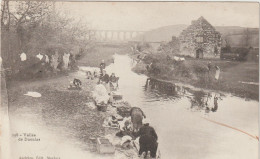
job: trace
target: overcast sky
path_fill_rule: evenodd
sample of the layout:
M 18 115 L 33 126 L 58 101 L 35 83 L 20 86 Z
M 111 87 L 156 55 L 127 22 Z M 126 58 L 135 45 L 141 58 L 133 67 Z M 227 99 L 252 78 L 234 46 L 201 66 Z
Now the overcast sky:
M 234 2 L 65 2 L 56 4 L 56 7 L 70 11 L 70 14 L 77 16 L 82 16 L 90 23 L 92 28 L 99 29 L 124 30 L 142 30 L 144 31 L 164 26 L 179 24 L 190 24 L 192 20 L 197 19 L 201 16 L 205 18 L 214 26 L 231 26 L 254 27 L 259 27 L 259 7 L 258 3 Z

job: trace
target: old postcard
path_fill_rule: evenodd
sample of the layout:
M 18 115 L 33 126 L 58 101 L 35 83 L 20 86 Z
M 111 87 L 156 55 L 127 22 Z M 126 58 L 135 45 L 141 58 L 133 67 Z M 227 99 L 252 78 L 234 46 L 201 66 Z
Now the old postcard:
M 259 133 L 258 129 L 259 105 L 259 3 L 255 2 L 125 2 L 48 1 L 16 1 L 2 0 L 1 7 L 1 159 L 150 159 L 259 159 Z

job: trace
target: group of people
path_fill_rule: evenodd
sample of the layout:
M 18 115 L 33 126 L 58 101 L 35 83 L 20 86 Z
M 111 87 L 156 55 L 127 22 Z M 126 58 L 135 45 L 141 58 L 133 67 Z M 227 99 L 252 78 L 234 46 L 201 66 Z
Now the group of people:
M 155 159 L 158 145 L 157 139 L 158 141 L 158 137 L 153 127 L 149 126 L 150 122 L 146 117 L 144 113 L 140 108 L 136 107 L 132 107 L 130 111 L 131 121 L 127 120 L 124 122 L 124 126 L 121 127 L 119 133 L 121 137 L 128 135 L 135 139 L 139 137 L 139 147 L 140 145 L 139 152 L 139 156 L 146 157 L 146 156 L 150 156 Z M 110 77 L 105 70 L 106 66 L 104 59 L 100 64 L 100 74 L 99 83 L 102 83 L 107 89 L 109 93 L 111 88 L 118 88 L 118 82 L 119 78 L 115 76 L 115 73 L 112 73 Z
M 118 88 L 118 83 L 119 77 L 117 77 L 116 78 L 115 73 L 113 73 L 109 76 L 106 71 L 105 69 L 106 65 L 103 59 L 102 62 L 100 64 L 100 75 L 99 82 L 97 83 L 101 83 L 104 84 L 106 88 L 108 91 L 109 92 L 110 92 L 110 88 L 112 88 L 112 90 L 117 90 Z
M 124 122 L 124 126 L 120 129 L 122 130 L 116 135 L 119 136 L 119 135 L 122 137 L 127 135 L 133 137 L 131 138 L 135 139 L 139 137 L 139 156 L 144 157 L 144 158 L 148 156 L 153 157 L 151 158 L 156 158 L 156 156 L 158 145 L 158 138 L 157 134 L 155 130 L 151 125 L 150 127 L 150 120 L 146 118 L 146 116 L 142 110 L 140 108 L 136 107 L 131 107 L 130 112 L 131 122 L 127 120 Z

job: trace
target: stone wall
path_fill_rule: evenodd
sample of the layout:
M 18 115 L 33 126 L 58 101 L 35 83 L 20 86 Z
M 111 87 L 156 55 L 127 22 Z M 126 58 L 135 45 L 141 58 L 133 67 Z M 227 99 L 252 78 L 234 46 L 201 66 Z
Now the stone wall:
M 220 33 L 215 30 L 215 28 L 202 17 L 201 16 L 198 20 L 194 21 L 192 21 L 192 23 L 187 29 L 183 30 L 179 37 L 180 41 L 180 54 L 185 56 L 198 57 L 198 54 L 204 54 L 198 58 L 220 58 L 221 48 L 221 37 Z

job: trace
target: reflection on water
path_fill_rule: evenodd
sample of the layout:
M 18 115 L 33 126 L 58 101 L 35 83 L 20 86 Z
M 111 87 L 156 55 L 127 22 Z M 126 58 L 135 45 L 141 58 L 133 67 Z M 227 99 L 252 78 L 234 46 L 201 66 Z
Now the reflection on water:
M 223 98 L 220 97 L 225 95 L 219 93 L 207 92 L 200 90 L 193 90 L 189 88 L 184 86 L 180 86 L 167 81 L 163 81 L 151 78 L 147 78 L 144 88 L 144 91 L 149 92 L 145 95 L 152 99 L 151 101 L 156 101 L 160 100 L 157 98 L 161 98 L 165 100 L 175 100 L 178 98 L 188 98 L 191 104 L 190 109 L 194 111 L 198 111 L 205 110 L 205 113 L 214 112 L 218 111 L 218 100 Z
M 250 137 L 234 130 L 211 123 L 201 117 L 205 117 L 245 131 L 258 136 L 258 101 L 245 101 L 245 99 L 234 97 L 230 95 L 212 91 L 200 89 L 178 83 L 173 84 L 163 81 L 151 79 L 144 75 L 134 73 L 131 69 L 136 64 L 130 57 L 123 55 L 115 55 L 115 60 L 114 64 L 109 65 L 106 69 L 110 75 L 113 71 L 119 78 L 119 90 L 122 94 L 124 99 L 128 101 L 132 106 L 136 106 L 142 108 L 147 116 L 151 121 L 159 136 L 159 146 L 163 158 L 203 158 L 207 159 L 230 158 L 257 158 L 258 154 L 257 148 L 258 142 Z

